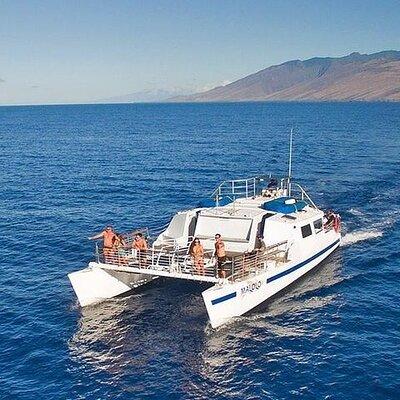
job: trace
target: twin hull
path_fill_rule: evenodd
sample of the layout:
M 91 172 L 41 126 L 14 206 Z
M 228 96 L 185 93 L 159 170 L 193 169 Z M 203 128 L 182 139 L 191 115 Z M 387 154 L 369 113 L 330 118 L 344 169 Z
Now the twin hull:
M 340 245 L 340 234 L 332 231 L 328 234 L 324 234 L 323 240 L 314 242 L 307 251 L 302 251 L 303 256 L 295 260 L 291 260 L 278 266 L 271 265 L 249 278 L 241 281 L 232 283 L 218 284 L 206 290 L 202 294 L 212 327 L 216 328 L 233 318 L 244 314 L 285 288 L 311 270 L 321 262 Z M 93 262 L 86 269 L 69 274 L 69 278 L 76 293 L 81 306 L 91 305 L 122 294 L 145 284 L 156 278 L 151 275 L 105 270 L 98 264 Z

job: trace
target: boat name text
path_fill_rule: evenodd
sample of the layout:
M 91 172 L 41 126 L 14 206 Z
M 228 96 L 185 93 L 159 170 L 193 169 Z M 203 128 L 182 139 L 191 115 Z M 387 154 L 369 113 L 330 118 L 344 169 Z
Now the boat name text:
M 260 281 L 257 281 L 251 282 L 241 289 L 241 295 L 243 296 L 247 294 L 247 293 L 251 293 L 259 289 L 262 285 L 262 281 L 258 280 Z

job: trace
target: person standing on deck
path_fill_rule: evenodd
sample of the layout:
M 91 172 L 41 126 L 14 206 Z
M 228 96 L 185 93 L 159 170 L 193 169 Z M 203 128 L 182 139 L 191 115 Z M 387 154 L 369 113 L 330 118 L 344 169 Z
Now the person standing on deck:
M 117 237 L 116 234 L 111 226 L 107 226 L 102 232 L 98 234 L 88 238 L 90 240 L 94 240 L 102 238 L 103 240 L 103 249 L 104 259 L 106 263 L 110 263 L 113 253 L 113 249 L 114 243 Z
M 147 250 L 148 248 L 147 243 L 143 236 L 143 234 L 139 232 L 139 233 L 136 234 L 133 242 L 132 243 L 132 248 L 138 250 Z
M 257 234 L 255 246 L 255 250 L 262 254 L 266 251 L 266 245 L 261 234 Z
M 123 235 L 116 233 L 116 236 L 113 245 L 113 250 L 114 254 L 118 261 L 118 265 L 125 264 L 127 264 L 126 249 L 126 243 L 124 238 Z
M 192 243 L 189 250 L 189 253 L 193 260 L 193 262 L 198 274 L 204 275 L 204 249 L 198 238 L 195 238 Z
M 145 257 L 146 257 L 145 253 L 148 248 L 147 241 L 143 238 L 143 234 L 139 232 L 135 236 L 132 246 L 133 249 L 137 250 L 139 263 L 139 267 L 141 267 L 145 265 Z
M 216 234 L 215 237 L 215 250 L 214 254 L 217 258 L 217 265 L 218 275 L 221 279 L 226 277 L 226 273 L 224 269 L 223 270 L 223 265 L 226 261 L 226 256 L 225 245 L 221 238 L 221 234 Z

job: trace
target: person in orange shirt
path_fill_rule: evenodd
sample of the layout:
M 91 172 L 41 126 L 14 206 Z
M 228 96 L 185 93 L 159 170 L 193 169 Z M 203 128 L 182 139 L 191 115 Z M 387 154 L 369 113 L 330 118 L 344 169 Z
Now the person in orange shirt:
M 194 239 L 190 247 L 189 253 L 193 260 L 195 268 L 199 274 L 204 275 L 204 249 L 200 242 L 199 238 L 194 238 Z
M 103 249 L 104 259 L 106 263 L 110 263 L 112 261 L 114 240 L 115 241 L 117 237 L 116 234 L 111 226 L 107 226 L 102 232 L 98 234 L 88 238 L 90 240 L 94 240 L 102 238 L 103 240 Z
M 215 237 L 215 250 L 214 254 L 217 258 L 217 263 L 218 275 L 221 279 L 226 277 L 226 272 L 223 268 L 223 265 L 226 261 L 226 255 L 225 246 L 224 242 L 223 242 L 220 234 L 216 234 Z
M 132 243 L 132 248 L 136 250 L 137 250 L 138 254 L 139 266 L 145 266 L 146 264 L 146 251 L 148 247 L 147 243 L 143 236 L 143 234 L 139 232 L 135 236 L 134 240 Z

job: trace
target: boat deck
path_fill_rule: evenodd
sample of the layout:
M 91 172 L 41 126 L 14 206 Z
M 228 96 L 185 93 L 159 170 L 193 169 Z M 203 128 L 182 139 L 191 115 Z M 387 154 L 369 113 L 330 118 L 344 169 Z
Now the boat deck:
M 161 276 L 173 278 L 214 283 L 227 283 L 245 279 L 266 269 L 269 263 L 281 263 L 286 261 L 287 248 L 287 242 L 285 241 L 267 247 L 264 252 L 257 251 L 236 255 L 228 256 L 226 261 L 223 266 L 225 273 L 225 278 L 218 277 L 217 263 L 211 252 L 206 252 L 204 256 L 204 262 L 203 266 L 196 265 L 193 259 L 188 253 L 188 247 L 180 248 L 174 250 L 152 249 L 139 251 L 132 249 L 120 249 L 113 252 L 98 252 L 96 266 L 104 269 L 157 276 Z

